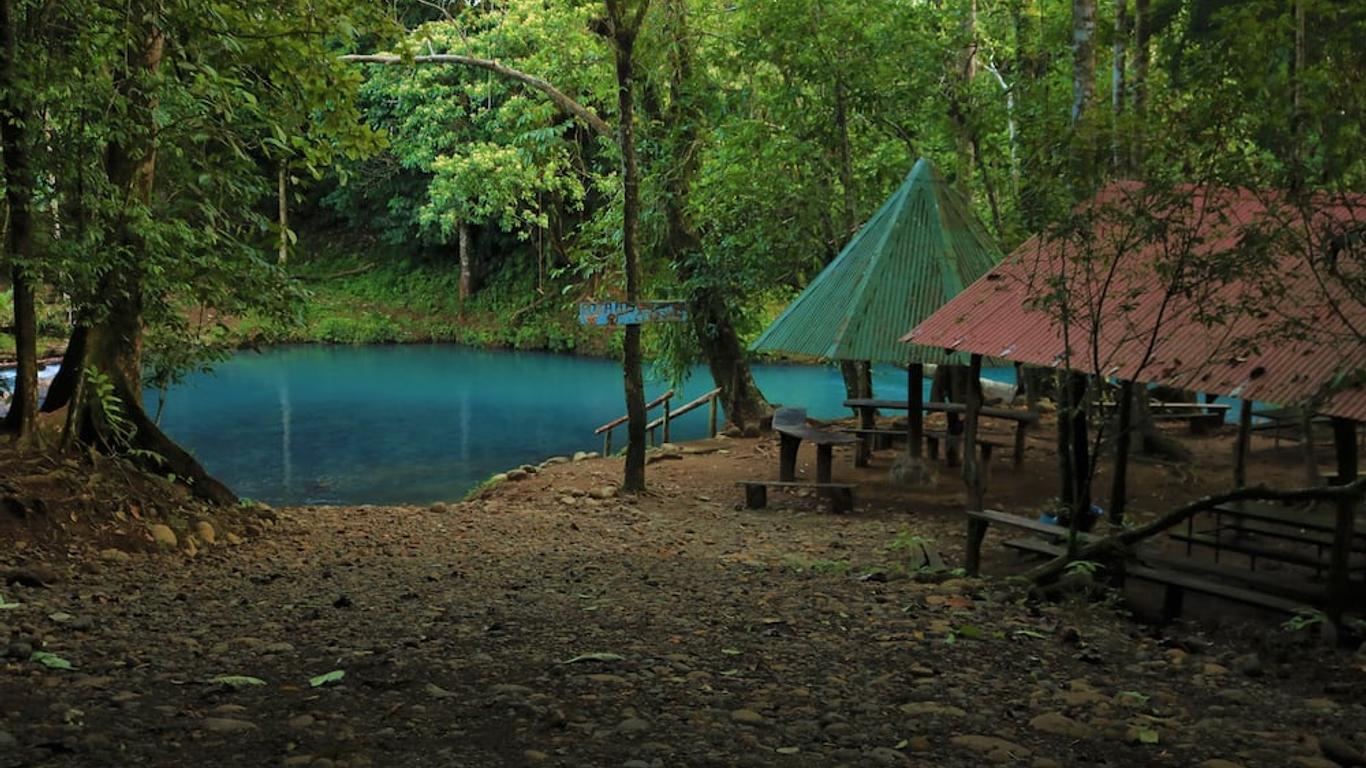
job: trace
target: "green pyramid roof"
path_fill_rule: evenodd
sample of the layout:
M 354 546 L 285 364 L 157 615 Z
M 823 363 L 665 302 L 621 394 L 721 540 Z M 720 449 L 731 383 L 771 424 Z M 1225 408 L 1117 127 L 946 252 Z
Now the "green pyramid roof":
M 907 344 L 898 339 L 1002 260 L 1001 252 L 959 194 L 945 182 L 929 162 L 920 158 L 902 184 L 842 250 L 749 348 L 756 351 L 774 351 L 826 359 L 865 360 L 903 364 L 965 362 L 939 349 Z

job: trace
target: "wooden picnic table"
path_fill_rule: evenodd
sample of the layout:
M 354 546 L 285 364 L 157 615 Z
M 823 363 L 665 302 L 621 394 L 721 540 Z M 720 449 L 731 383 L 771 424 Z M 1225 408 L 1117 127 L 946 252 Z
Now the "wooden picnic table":
M 858 437 L 813 426 L 807 424 L 805 408 L 780 408 L 775 412 L 772 425 L 780 440 L 778 480 L 747 480 L 739 482 L 746 490 L 746 506 L 755 509 L 764 507 L 767 503 L 766 490 L 767 486 L 784 487 L 810 487 L 831 499 L 833 509 L 838 512 L 846 512 L 852 509 L 852 485 L 832 482 L 833 446 L 858 442 Z M 798 450 L 803 439 L 816 445 L 817 461 L 815 482 L 799 482 L 796 478 L 796 466 Z
M 856 465 L 864 466 L 871 451 L 873 438 L 881 434 L 893 434 L 892 430 L 878 430 L 875 426 L 875 414 L 877 410 L 892 410 L 909 411 L 911 407 L 909 401 L 857 398 L 844 400 L 844 405 L 859 412 L 860 428 L 853 431 L 865 438 L 855 457 Z M 979 416 L 1016 422 L 1013 462 L 1016 467 L 1022 463 L 1025 441 L 1025 432 L 1029 425 L 1039 422 L 1039 413 L 994 407 L 982 407 L 979 411 Z M 957 445 L 952 440 L 959 432 L 958 426 L 959 416 L 966 412 L 966 405 L 962 403 L 928 401 L 919 403 L 919 412 L 944 413 L 948 416 L 948 443 L 945 453 L 950 466 L 957 465 Z

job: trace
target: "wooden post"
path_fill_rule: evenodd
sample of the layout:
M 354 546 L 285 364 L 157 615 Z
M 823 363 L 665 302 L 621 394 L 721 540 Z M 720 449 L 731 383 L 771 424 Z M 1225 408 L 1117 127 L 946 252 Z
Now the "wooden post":
M 963 475 L 968 495 L 968 510 L 980 511 L 984 506 L 985 476 L 977 448 L 977 436 L 982 398 L 980 387 L 981 354 L 974 354 L 970 356 L 969 377 L 965 400 L 966 419 L 963 458 Z M 986 529 L 986 522 L 968 516 L 965 571 L 970 575 L 976 575 L 980 570 L 980 552 Z
M 1088 376 L 1081 373 L 1071 373 L 1070 387 L 1072 391 L 1068 398 L 1074 408 L 1071 421 L 1072 433 L 1071 443 L 1073 462 L 1072 476 L 1076 489 L 1074 500 L 1074 519 L 1079 521 L 1082 515 L 1089 515 L 1091 502 L 1088 420 Z
M 1062 506 L 1069 510 L 1073 509 L 1075 489 L 1072 474 L 1073 469 L 1071 443 L 1072 439 L 1070 388 L 1067 383 L 1068 372 L 1058 369 L 1056 387 L 1058 397 L 1057 408 L 1057 447 L 1059 478 L 1059 500 Z
M 718 407 L 719 395 L 714 395 L 710 398 L 709 405 L 709 436 L 714 439 L 717 435 L 718 413 Z
M 855 466 L 860 467 L 866 466 L 874 447 L 875 435 L 865 434 L 860 436 L 855 448 Z M 856 409 L 859 417 L 859 424 L 861 429 L 870 430 L 875 427 L 875 408 L 861 406 Z
M 670 401 L 666 399 L 663 404 L 663 415 L 662 438 L 662 443 L 667 443 L 671 442 L 670 437 L 670 428 L 671 416 Z
M 923 457 L 924 429 L 923 393 L 924 373 L 924 366 L 920 363 L 913 363 L 908 366 L 908 449 L 913 457 L 918 459 Z
M 966 393 L 966 418 L 963 457 L 963 476 L 968 494 L 968 508 L 976 512 L 982 510 L 985 485 L 984 479 L 985 475 L 977 449 L 977 435 L 982 398 L 982 394 L 977 384 L 980 378 L 981 366 L 981 354 L 971 354 L 969 370 L 970 378 Z
M 1313 421 L 1314 413 L 1312 407 L 1304 406 L 1300 413 L 1301 427 L 1303 431 L 1302 450 L 1302 457 L 1307 487 L 1317 486 L 1320 482 L 1320 478 L 1317 465 L 1316 448 L 1313 429 Z
M 1129 435 L 1131 427 L 1134 385 L 1133 381 L 1122 381 L 1120 387 L 1115 442 L 1114 473 L 1109 503 L 1111 507 L 1109 521 L 1114 526 L 1122 526 L 1127 503 L 1127 468 L 1131 441 Z
M 611 456 L 612 438 L 612 430 L 608 429 L 604 434 L 603 458 Z
M 779 481 L 795 481 L 795 470 L 800 439 L 780 432 L 780 448 Z
M 1250 448 L 1250 441 L 1252 421 L 1252 401 L 1243 398 L 1240 403 L 1238 430 L 1235 445 L 1233 485 L 1236 489 L 1246 486 L 1246 468 L 1248 455 Z
M 1330 616 L 1335 627 L 1340 626 L 1340 619 L 1350 606 L 1353 587 L 1350 582 L 1350 560 L 1354 535 L 1355 501 L 1345 497 L 1337 503 L 1334 537 L 1330 563 L 1328 606 Z M 1355 480 L 1358 473 L 1358 459 L 1355 421 L 1337 416 L 1332 418 L 1338 480 L 1338 484 L 1346 484 Z

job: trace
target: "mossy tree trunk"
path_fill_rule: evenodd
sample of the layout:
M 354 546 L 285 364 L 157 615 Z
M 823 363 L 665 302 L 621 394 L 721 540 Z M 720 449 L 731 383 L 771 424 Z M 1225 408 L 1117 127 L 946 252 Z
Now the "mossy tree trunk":
M 209 475 L 193 457 L 162 432 L 143 407 L 141 377 L 143 342 L 144 273 L 141 259 L 146 245 L 136 230 L 126 223 L 119 231 L 116 250 L 120 260 L 101 280 L 99 294 L 105 301 L 99 316 L 85 331 L 82 375 L 96 375 L 109 384 L 106 394 L 91 386 L 77 386 L 67 429 L 82 442 L 110 451 L 138 448 L 150 470 L 170 473 L 189 484 L 197 497 L 219 504 L 235 503 L 237 498 L 227 487 Z M 129 205 L 151 206 L 156 166 L 156 132 L 148 128 L 142 139 L 125 143 L 112 142 L 107 149 L 106 172 L 113 188 L 122 191 Z M 130 69 L 154 74 L 161 67 L 166 43 L 158 28 L 150 27 L 143 49 L 130 54 Z M 150 114 L 156 107 L 155 98 L 127 80 L 122 86 L 133 104 Z

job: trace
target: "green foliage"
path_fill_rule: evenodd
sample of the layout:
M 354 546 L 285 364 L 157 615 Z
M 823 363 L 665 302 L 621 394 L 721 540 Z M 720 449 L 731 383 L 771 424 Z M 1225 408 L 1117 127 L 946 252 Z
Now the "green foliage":
M 345 676 L 345 671 L 338 669 L 310 678 L 308 682 L 311 688 L 317 688 L 340 682 Z
M 1103 564 L 1094 561 L 1084 560 L 1073 560 L 1066 565 L 1065 572 L 1069 575 L 1078 575 L 1093 576 L 1102 569 L 1104 568 Z
M 1294 616 L 1283 623 L 1282 627 L 1288 631 L 1299 632 L 1324 625 L 1329 621 L 1326 614 L 1320 610 L 1305 608 Z

